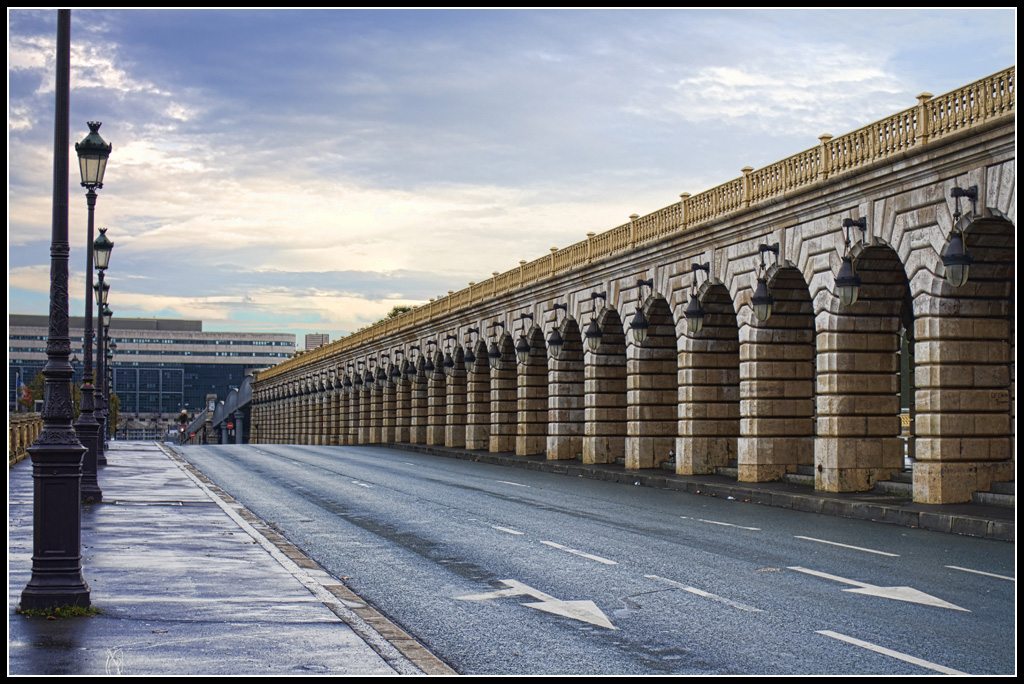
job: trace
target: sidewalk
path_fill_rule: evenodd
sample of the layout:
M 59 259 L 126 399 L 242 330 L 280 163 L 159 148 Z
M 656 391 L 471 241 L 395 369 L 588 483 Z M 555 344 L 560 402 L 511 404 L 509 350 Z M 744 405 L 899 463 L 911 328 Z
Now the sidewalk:
M 153 443 L 113 442 L 99 474 L 104 502 L 83 507 L 81 537 L 84 575 L 90 587 L 92 605 L 101 612 L 95 617 L 52 619 L 24 616 L 13 612 L 31 575 L 32 535 L 32 465 L 28 459 L 9 469 L 9 599 L 8 674 L 148 675 L 453 674 L 451 670 L 241 506 L 175 456 Z

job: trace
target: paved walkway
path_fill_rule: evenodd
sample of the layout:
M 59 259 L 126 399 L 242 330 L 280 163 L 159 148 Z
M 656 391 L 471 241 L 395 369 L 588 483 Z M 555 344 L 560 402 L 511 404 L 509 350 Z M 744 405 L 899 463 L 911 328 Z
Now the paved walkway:
M 8 674 L 151 675 L 448 674 L 451 670 L 241 506 L 178 458 L 153 443 L 115 441 L 99 474 L 104 503 L 83 506 L 82 522 L 83 571 L 99 615 L 89 618 L 50 619 L 18 615 L 14 610 L 31 575 L 32 535 L 32 463 L 26 459 L 9 470 L 9 609 Z

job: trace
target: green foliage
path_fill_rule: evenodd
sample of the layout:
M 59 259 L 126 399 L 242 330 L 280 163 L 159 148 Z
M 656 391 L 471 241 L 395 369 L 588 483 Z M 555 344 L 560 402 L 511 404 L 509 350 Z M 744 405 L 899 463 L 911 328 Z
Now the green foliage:
M 49 619 L 80 617 L 94 617 L 102 612 L 93 606 L 77 606 L 65 605 L 43 609 L 21 609 L 20 605 L 16 608 L 16 612 L 27 617 L 33 617 L 37 616 Z
M 110 435 L 116 434 L 116 428 L 118 424 L 120 410 L 120 400 L 116 393 L 111 392 L 108 401 L 108 431 Z
M 28 411 L 33 410 L 35 401 L 44 399 L 45 395 L 45 376 L 41 371 L 36 373 L 32 380 L 27 385 L 28 393 L 28 397 L 23 398 L 19 395 L 18 402 L 19 406 Z M 73 420 L 77 420 L 80 413 L 81 393 L 81 387 L 77 384 L 73 382 L 71 390 L 73 405 Z
M 392 310 L 387 314 L 386 318 L 389 319 L 393 318 L 401 314 L 412 310 L 414 308 L 412 306 L 402 305 L 397 305 L 392 308 Z

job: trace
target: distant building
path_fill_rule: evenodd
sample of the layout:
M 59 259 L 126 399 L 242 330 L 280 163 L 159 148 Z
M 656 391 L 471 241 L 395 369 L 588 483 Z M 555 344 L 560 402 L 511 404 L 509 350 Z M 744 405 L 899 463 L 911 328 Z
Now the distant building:
M 114 318 L 111 322 L 111 337 L 116 346 L 112 366 L 114 391 L 120 400 L 122 415 L 176 417 L 182 409 L 191 413 L 204 407 L 207 393 L 224 397 L 254 370 L 271 366 L 295 355 L 295 334 L 232 332 L 203 332 L 201 320 Z M 9 410 L 15 406 L 18 375 L 27 385 L 46 363 L 47 316 L 9 314 L 8 345 L 9 375 Z M 82 382 L 84 317 L 70 317 L 70 334 L 76 382 Z
M 330 335 L 328 334 L 315 333 L 305 334 L 305 350 L 311 350 L 330 343 Z

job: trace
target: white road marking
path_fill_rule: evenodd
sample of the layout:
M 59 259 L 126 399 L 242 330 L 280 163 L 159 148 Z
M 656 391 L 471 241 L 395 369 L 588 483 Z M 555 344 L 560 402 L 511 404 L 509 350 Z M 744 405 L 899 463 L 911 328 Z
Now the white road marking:
M 504 527 L 493 525 L 491 527 L 496 530 L 515 535 L 523 535 L 524 533 L 519 531 Z
M 611 560 L 570 548 L 564 546 L 550 541 L 541 541 L 541 543 L 566 552 L 572 554 L 586 558 L 607 565 L 617 565 L 617 562 Z
M 352 483 L 365 488 L 372 488 L 372 486 L 368 484 L 353 480 Z
M 522 604 L 521 605 L 613 630 L 618 630 L 598 607 L 591 601 L 562 601 L 515 580 L 507 579 L 499 581 L 508 588 L 481 594 L 472 594 L 455 598 L 459 600 L 479 601 L 512 596 L 530 596 L 538 601 Z
M 852 585 L 858 588 L 842 590 L 846 592 L 856 593 L 944 608 L 966 612 L 970 611 L 920 591 L 907 586 L 882 587 L 800 567 L 792 566 L 789 569 L 835 581 Z
M 529 488 L 531 486 L 527 485 L 508 481 L 500 481 L 499 479 L 498 483 L 506 484 L 516 486 Z
M 696 595 L 713 600 L 738 609 L 750 612 L 763 612 L 763 610 L 722 597 L 672 580 L 655 575 L 645 575 L 646 578 L 659 580 L 670 585 Z
M 794 535 L 795 538 L 802 539 L 835 546 L 887 556 L 894 557 L 899 557 L 899 554 L 892 553 L 855 546 L 840 543 L 826 540 L 820 539 L 797 535 Z
M 715 525 L 734 527 L 754 531 L 760 531 L 762 528 L 748 527 L 731 523 L 702 519 L 694 518 L 690 518 L 687 516 L 679 516 L 683 519 L 688 519 Z
M 945 567 L 966 572 L 978 574 L 995 578 L 997 578 L 1015 582 L 1015 578 L 983 571 L 960 567 L 958 566 L 947 565 Z
M 966 675 L 967 673 L 933 663 L 874 644 L 828 630 L 820 630 L 815 633 L 820 634 L 888 656 L 948 675 Z

